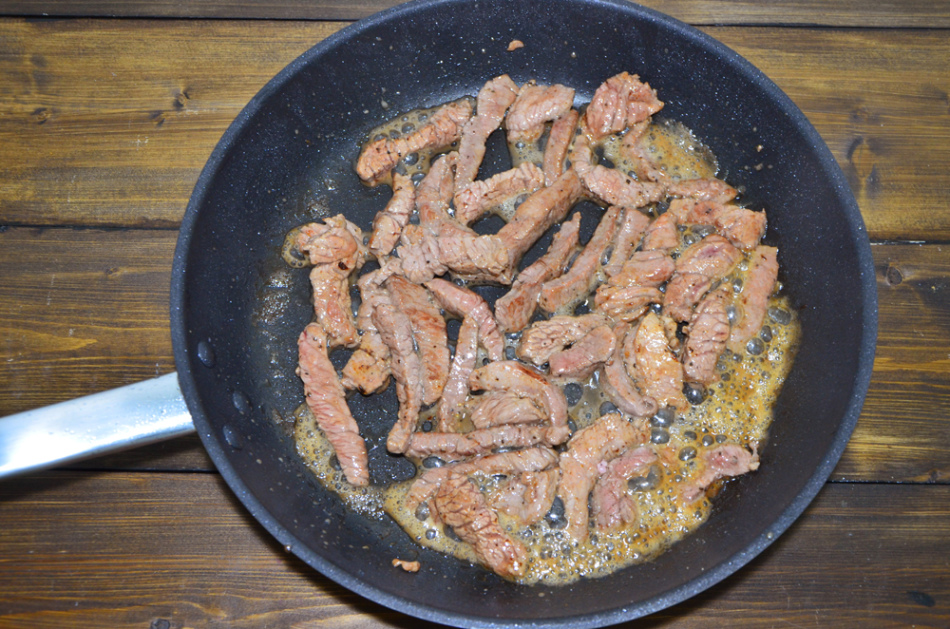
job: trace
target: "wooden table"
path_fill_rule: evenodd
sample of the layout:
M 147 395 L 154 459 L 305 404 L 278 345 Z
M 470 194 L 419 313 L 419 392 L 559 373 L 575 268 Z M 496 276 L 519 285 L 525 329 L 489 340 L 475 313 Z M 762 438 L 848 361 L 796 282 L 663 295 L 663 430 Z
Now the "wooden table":
M 891 3 L 838 0 L 785 1 L 653 0 L 647 4 L 695 25 L 739 52 L 779 84 L 804 111 L 829 145 L 851 183 L 872 238 L 880 298 L 880 338 L 870 394 L 850 444 L 827 486 L 798 522 L 750 565 L 713 589 L 630 627 L 864 627 L 950 627 L 950 135 L 950 0 L 909 0 Z M 390 0 L 252 0 L 231 6 L 218 0 L 186 4 L 164 0 L 10 0 L 0 13 L 0 416 L 139 381 L 174 370 L 166 312 L 171 261 L 180 219 L 200 169 L 226 126 L 262 85 L 293 58 L 351 21 L 394 3 Z M 230 494 L 195 436 L 0 483 L 0 627 L 192 627 L 415 626 L 419 623 L 346 592 L 282 550 Z

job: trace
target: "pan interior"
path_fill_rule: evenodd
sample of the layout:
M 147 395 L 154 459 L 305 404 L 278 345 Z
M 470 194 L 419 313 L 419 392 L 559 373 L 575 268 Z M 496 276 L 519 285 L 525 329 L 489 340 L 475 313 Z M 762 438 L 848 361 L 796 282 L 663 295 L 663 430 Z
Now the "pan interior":
M 454 625 L 597 626 L 641 616 L 685 599 L 726 577 L 758 553 L 802 511 L 832 471 L 856 420 L 869 377 L 876 326 L 874 276 L 864 227 L 849 190 L 831 156 L 802 114 L 771 82 L 729 50 L 691 28 L 635 4 L 576 0 L 552 0 L 542 12 L 534 2 L 447 1 L 410 3 L 365 20 L 329 38 L 291 64 L 254 99 L 227 132 L 200 177 L 182 227 L 172 286 L 172 331 L 182 387 L 202 439 L 226 480 L 249 509 L 278 539 L 316 569 L 368 598 L 413 615 Z M 804 339 L 777 408 L 773 429 L 758 472 L 730 485 L 707 524 L 653 562 L 562 588 L 519 586 L 415 545 L 393 522 L 356 516 L 314 480 L 296 456 L 289 432 L 290 415 L 302 401 L 302 388 L 294 373 L 297 335 L 311 318 L 306 271 L 292 271 L 280 261 L 279 246 L 290 227 L 339 211 L 365 229 L 388 199 L 388 189 L 364 189 L 351 169 L 362 139 L 373 126 L 401 112 L 474 94 L 487 79 L 506 72 L 517 82 L 563 83 L 574 87 L 584 103 L 604 79 L 624 70 L 638 74 L 660 92 L 665 116 L 685 123 L 719 156 L 723 177 L 769 213 L 768 244 L 779 246 L 784 288 L 800 311 Z M 397 407 L 391 386 L 386 395 L 351 402 L 370 442 L 375 475 L 408 473 L 385 452 L 384 439 Z M 424 569 L 413 575 L 392 569 L 390 561 L 396 558 L 421 560 Z M 506 51 L 512 39 L 524 41 L 524 49 Z

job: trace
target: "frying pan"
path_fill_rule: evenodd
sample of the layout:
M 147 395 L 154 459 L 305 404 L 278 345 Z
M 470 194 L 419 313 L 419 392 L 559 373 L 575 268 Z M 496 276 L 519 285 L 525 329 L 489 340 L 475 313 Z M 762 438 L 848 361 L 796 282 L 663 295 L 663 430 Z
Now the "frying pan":
M 369 599 L 416 617 L 458 626 L 579 627 L 603 626 L 646 615 L 691 597 L 732 574 L 764 549 L 798 517 L 829 477 L 856 423 L 870 377 L 876 334 L 876 288 L 868 238 L 858 208 L 831 154 L 801 112 L 771 81 L 732 51 L 694 29 L 661 14 L 630 3 L 607 0 L 550 0 L 543 4 L 522 0 L 419 0 L 388 10 L 341 30 L 294 61 L 261 90 L 227 130 L 199 178 L 181 226 L 171 286 L 171 328 L 180 388 L 197 431 L 223 477 L 251 513 L 284 545 L 321 573 Z M 705 525 L 654 561 L 564 587 L 520 586 L 483 570 L 417 546 L 391 521 L 357 515 L 317 482 L 296 455 L 290 431 L 294 409 L 302 402 L 302 386 L 294 374 L 297 335 L 312 316 L 306 272 L 289 270 L 278 252 L 285 233 L 299 224 L 341 212 L 365 229 L 388 199 L 388 190 L 363 188 L 352 169 L 361 142 L 373 126 L 401 112 L 475 94 L 487 79 L 506 72 L 517 82 L 561 83 L 574 87 L 584 103 L 603 80 L 623 70 L 638 74 L 656 88 L 666 105 L 662 115 L 685 123 L 719 156 L 722 177 L 741 190 L 752 207 L 768 211 L 766 242 L 779 247 L 782 285 L 800 314 L 803 342 L 774 410 L 775 420 L 757 472 L 728 484 Z M 369 444 L 373 482 L 384 483 L 410 477 L 411 466 L 385 453 L 385 436 L 398 406 L 391 386 L 383 395 L 349 400 Z M 391 568 L 394 557 L 421 560 L 423 570 L 413 575 Z M 506 51 L 513 39 L 524 41 L 523 49 Z M 331 357 L 342 366 L 345 354 Z

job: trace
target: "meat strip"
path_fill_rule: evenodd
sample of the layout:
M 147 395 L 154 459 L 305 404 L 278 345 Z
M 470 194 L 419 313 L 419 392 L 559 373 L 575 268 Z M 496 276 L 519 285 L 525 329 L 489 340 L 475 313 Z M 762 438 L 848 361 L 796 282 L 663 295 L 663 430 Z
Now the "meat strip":
M 530 142 L 538 139 L 544 132 L 544 123 L 558 119 L 568 113 L 572 108 L 574 96 L 574 89 L 558 84 L 543 87 L 532 82 L 522 86 L 515 101 L 510 108 L 505 123 L 507 129 L 509 142 Z
M 678 197 L 701 201 L 714 201 L 720 203 L 726 203 L 735 199 L 738 193 L 732 186 L 717 178 L 699 178 L 686 180 L 669 182 L 668 195 Z
M 643 251 L 648 251 L 655 250 L 667 252 L 679 246 L 679 234 L 675 216 L 667 212 L 653 221 L 647 229 L 642 241 L 641 247 Z
M 517 361 L 500 361 L 491 363 L 477 369 L 471 376 L 470 385 L 473 390 L 504 391 L 535 400 L 538 404 L 546 404 L 549 414 L 549 420 L 552 428 L 567 430 L 567 401 L 561 388 L 550 383 L 543 374 Z
M 645 442 L 647 438 L 646 430 L 631 423 L 618 413 L 611 413 L 602 416 L 593 424 L 576 432 L 569 442 L 567 450 L 560 455 L 561 480 L 557 492 L 564 505 L 567 522 L 566 533 L 575 540 L 582 541 L 588 537 L 588 498 L 603 464 L 615 458 L 627 449 Z
M 476 429 L 482 429 L 502 425 L 528 423 L 540 423 L 548 417 L 549 411 L 545 404 L 540 405 L 535 401 L 529 398 L 520 397 L 514 394 L 499 391 L 484 394 L 479 396 L 470 417 L 472 423 Z
M 606 325 L 601 325 L 588 333 L 568 349 L 558 352 L 551 357 L 549 362 L 551 376 L 561 381 L 570 380 L 585 380 L 591 376 L 593 372 L 610 358 L 615 350 L 616 342 L 612 329 Z
M 525 472 L 511 477 L 500 490 L 489 499 L 490 506 L 498 512 L 504 513 L 524 526 L 530 525 L 540 520 L 550 510 L 556 496 L 557 487 L 561 472 L 556 468 L 538 472 Z
M 356 172 L 363 181 L 372 186 L 379 185 L 402 158 L 421 149 L 437 149 L 445 147 L 460 139 L 463 126 L 471 117 L 473 108 L 472 103 L 466 99 L 446 104 L 430 115 L 427 123 L 412 133 L 396 138 L 381 138 L 371 142 L 364 147 L 356 165 Z
M 517 96 L 518 87 L 506 74 L 487 81 L 477 95 L 475 115 L 464 125 L 459 143 L 455 187 L 457 194 L 475 179 L 486 150 L 485 144 L 490 134 L 500 127 L 506 112 Z
M 485 348 L 490 359 L 494 361 L 504 358 L 504 340 L 490 308 L 481 296 L 466 288 L 460 287 L 453 283 L 436 277 L 424 284 L 430 290 L 442 307 L 453 315 L 464 318 L 471 318 L 478 324 L 478 335 L 479 341 Z
M 411 434 L 405 452 L 406 456 L 417 458 L 436 456 L 449 459 L 457 459 L 486 454 L 501 448 L 524 448 L 540 446 L 555 446 L 565 442 L 571 434 L 566 426 L 504 425 L 462 433 L 416 432 Z
M 648 84 L 640 81 L 638 76 L 623 72 L 604 82 L 595 92 L 585 114 L 586 123 L 594 140 L 598 140 L 612 133 L 616 133 L 629 126 L 644 120 L 660 110 L 663 106 L 656 93 Z
M 580 222 L 580 213 L 576 213 L 571 220 L 562 224 L 560 230 L 556 233 L 548 250 L 542 257 L 521 271 L 515 279 L 509 292 L 495 301 L 495 315 L 500 328 L 506 332 L 522 330 L 527 326 L 535 312 L 543 283 L 561 275 L 569 260 L 578 242 Z
M 510 283 L 514 276 L 521 258 L 547 229 L 564 219 L 571 208 L 581 198 L 582 186 L 576 172 L 569 168 L 551 186 L 545 187 L 534 193 L 518 207 L 511 219 L 497 234 L 508 251 L 508 268 L 501 279 L 502 283 Z
M 518 167 L 497 174 L 487 179 L 474 181 L 457 193 L 455 198 L 456 220 L 465 225 L 469 225 L 480 218 L 491 209 L 521 195 L 533 193 L 545 184 L 545 177 L 543 171 L 531 162 L 524 162 Z
M 405 451 L 411 434 L 415 428 L 423 401 L 423 373 L 421 361 L 415 350 L 411 324 L 407 316 L 391 303 L 388 296 L 380 299 L 373 311 L 373 320 L 383 341 L 390 349 L 392 374 L 396 382 L 396 391 L 400 406 L 397 419 L 387 438 L 387 450 L 393 453 L 401 453 Z
M 629 374 L 625 365 L 624 354 L 633 355 L 633 343 L 635 339 L 635 329 L 631 330 L 629 324 L 621 323 L 614 328 L 614 332 L 617 342 L 613 353 L 603 366 L 600 380 L 600 384 L 603 390 L 615 405 L 626 414 L 636 417 L 646 417 L 654 415 L 658 410 L 658 405 L 654 399 L 643 395 Z
M 697 307 L 692 319 L 686 330 L 687 336 L 683 355 L 684 377 L 687 382 L 697 383 L 707 385 L 720 380 L 715 368 L 719 357 L 725 347 L 730 335 L 730 327 L 727 308 L 732 302 L 733 294 L 730 286 L 723 285 L 705 296 Z
M 664 300 L 664 311 L 678 321 L 687 321 L 691 319 L 693 307 L 711 287 L 712 283 L 729 273 L 741 257 L 741 253 L 723 237 L 716 234 L 712 234 L 684 250 L 677 260 L 674 274 L 667 285 Z
M 393 173 L 393 196 L 384 209 L 376 214 L 373 221 L 373 229 L 369 244 L 369 251 L 378 258 L 389 255 L 398 242 L 415 206 L 415 187 L 410 177 L 399 173 Z
M 484 497 L 475 484 L 464 475 L 451 475 L 440 487 L 434 498 L 434 505 L 443 522 L 452 528 L 459 538 L 472 546 L 479 561 L 496 573 L 503 577 L 513 579 L 524 575 L 527 567 L 527 552 L 522 544 L 508 536 L 498 523 L 496 514 L 488 505 Z
M 627 491 L 627 481 L 634 474 L 650 466 L 658 457 L 648 445 L 628 450 L 607 464 L 607 471 L 598 478 L 591 494 L 591 511 L 597 530 L 609 530 L 634 524 L 638 518 L 637 504 Z
M 358 389 L 364 396 L 383 390 L 388 384 L 391 373 L 389 348 L 383 341 L 373 320 L 373 311 L 381 299 L 389 303 L 388 296 L 380 285 L 375 281 L 378 270 L 363 276 L 358 282 L 361 295 L 361 301 L 356 320 L 358 328 L 362 331 L 359 348 L 353 353 L 342 371 L 342 385 L 347 389 Z
M 468 475 L 477 474 L 493 475 L 498 474 L 515 474 L 540 471 L 553 467 L 558 464 L 558 456 L 551 448 L 538 447 L 521 450 L 491 454 L 455 463 L 451 463 L 441 467 L 428 469 L 412 483 L 406 498 L 406 505 L 413 510 L 420 504 L 429 500 L 435 493 L 442 482 L 452 474 Z
M 603 215 L 595 231 L 581 253 L 577 257 L 569 270 L 559 277 L 543 284 L 539 300 L 540 307 L 547 312 L 554 312 L 576 302 L 589 293 L 598 276 L 598 272 L 602 266 L 605 252 L 611 244 L 618 229 L 618 219 L 621 209 L 612 205 Z
M 638 286 L 617 286 L 606 284 L 599 287 L 595 295 L 595 308 L 597 312 L 602 313 L 617 321 L 632 322 L 644 313 L 651 303 L 663 303 L 663 294 L 657 288 Z
M 699 457 L 701 461 L 705 463 L 705 469 L 692 483 L 682 488 L 680 494 L 683 500 L 688 503 L 693 502 L 702 497 L 707 487 L 720 478 L 738 476 L 759 468 L 759 459 L 757 454 L 750 452 L 738 444 L 730 443 L 725 443 L 704 452 Z
M 671 257 L 662 251 L 656 250 L 635 252 L 609 280 L 609 285 L 622 286 L 639 286 L 658 287 L 670 279 L 675 270 L 675 264 Z
M 559 315 L 547 320 L 537 321 L 523 332 L 516 354 L 519 359 L 527 361 L 539 366 L 547 362 L 555 353 L 564 349 L 577 341 L 595 328 L 610 323 L 603 315 L 593 313 L 577 316 Z
M 742 351 L 746 343 L 761 329 L 769 299 L 775 287 L 778 271 L 777 248 L 759 245 L 752 253 L 747 276 L 738 300 L 738 318 L 728 341 L 728 347 L 734 352 L 738 353 Z
M 630 209 L 640 208 L 650 203 L 654 203 L 662 199 L 665 193 L 664 187 L 657 183 L 646 181 L 638 181 L 621 171 L 614 168 L 608 168 L 599 164 L 593 166 L 581 176 L 583 184 L 592 195 L 607 204 L 619 206 Z
M 334 264 L 319 264 L 311 269 L 309 276 L 311 286 L 315 318 L 327 332 L 331 347 L 345 346 L 354 348 L 359 342 L 359 335 L 353 319 L 352 302 L 349 291 L 348 272 L 344 273 Z
M 462 406 L 469 394 L 469 378 L 476 365 L 478 341 L 478 325 L 473 317 L 465 317 L 460 328 L 454 354 L 446 383 L 439 403 L 438 416 L 438 430 L 442 432 L 458 432 L 460 415 L 462 411 Z
M 578 112 L 573 109 L 553 122 L 550 130 L 543 157 L 543 170 L 545 178 L 545 185 L 551 185 L 563 172 L 570 143 L 573 138 L 579 116 Z
M 609 261 L 604 267 L 604 272 L 609 279 L 618 273 L 636 248 L 650 223 L 650 219 L 639 211 L 625 208 L 615 240 Z
M 386 282 L 393 304 L 409 319 L 415 344 L 422 364 L 423 386 L 423 404 L 432 404 L 440 398 L 448 376 L 450 359 L 447 341 L 447 333 L 445 321 L 427 289 L 397 275 L 389 278 Z
M 359 227 L 345 219 L 344 215 L 340 214 L 326 219 L 321 223 L 310 223 L 299 228 L 296 244 L 299 250 L 308 255 L 310 263 L 314 265 L 345 262 L 348 269 L 340 269 L 346 272 L 362 265 L 366 252 L 363 242 L 363 234 Z
M 640 180 L 659 183 L 668 186 L 672 183 L 669 175 L 654 163 L 648 152 L 641 144 L 641 140 L 650 126 L 649 120 L 633 124 L 624 135 L 621 141 L 621 153 L 633 166 L 634 171 Z
M 633 357 L 624 352 L 624 360 L 629 373 L 633 372 L 636 381 L 645 394 L 662 406 L 672 406 L 681 411 L 689 407 L 683 392 L 683 367 L 671 350 L 668 338 L 662 322 L 655 313 L 649 311 L 640 323 L 632 344 Z
M 320 324 L 312 323 L 305 328 L 298 340 L 299 360 L 297 374 L 303 382 L 306 401 L 318 425 L 333 448 L 347 481 L 356 486 L 367 486 L 369 482 L 369 472 L 366 448 L 356 423 L 346 403 L 343 390 L 327 352 L 327 337 Z
M 767 227 L 767 221 L 765 212 L 757 212 L 731 204 L 724 204 L 717 201 L 685 199 L 678 199 L 671 202 L 669 212 L 675 215 L 681 224 L 698 224 L 714 226 L 719 233 L 740 249 L 749 251 L 755 248 L 764 235 Z

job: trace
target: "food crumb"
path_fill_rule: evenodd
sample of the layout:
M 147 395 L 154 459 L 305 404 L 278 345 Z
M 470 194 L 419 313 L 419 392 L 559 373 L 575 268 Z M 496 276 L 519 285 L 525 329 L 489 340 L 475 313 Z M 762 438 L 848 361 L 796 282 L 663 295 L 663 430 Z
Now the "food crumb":
M 406 561 L 398 559 L 393 559 L 392 562 L 393 567 L 401 567 L 404 571 L 414 573 L 419 571 L 420 567 L 420 562 L 416 561 Z
M 525 44 L 520 40 L 514 38 L 509 44 L 506 51 L 513 51 L 524 47 Z

